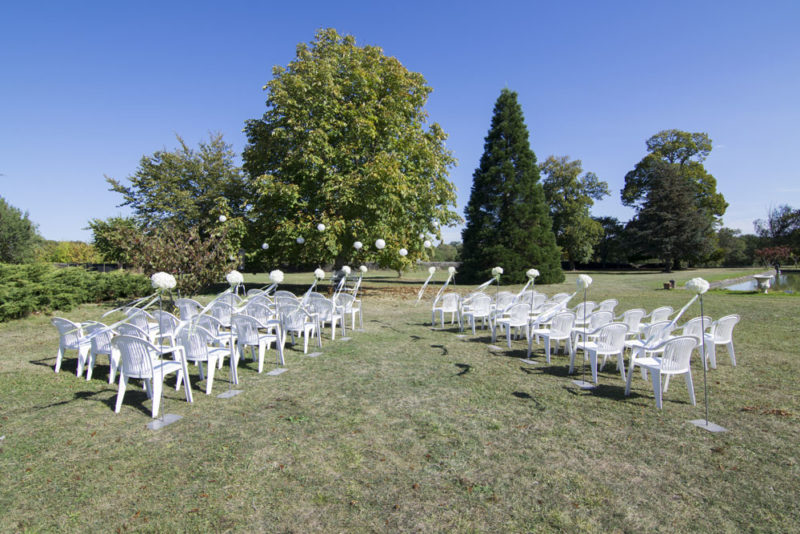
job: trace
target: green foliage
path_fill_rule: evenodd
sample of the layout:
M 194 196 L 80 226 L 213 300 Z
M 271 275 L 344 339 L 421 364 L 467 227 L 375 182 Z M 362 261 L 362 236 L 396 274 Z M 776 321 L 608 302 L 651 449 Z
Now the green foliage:
M 52 241 L 48 240 L 40 244 L 36 250 L 36 260 L 40 261 L 60 263 L 102 263 L 103 257 L 93 245 L 85 243 L 81 241 Z
M 114 299 L 130 299 L 148 294 L 151 290 L 150 280 L 143 275 L 120 271 L 109 273 L 95 273 L 76 267 L 59 269 L 46 264 L 38 263 L 26 265 L 0 264 L 0 322 L 23 317 L 35 312 L 57 310 L 68 311 L 81 303 L 102 301 Z
M 748 237 L 752 238 L 753 236 L 742 236 L 739 230 L 727 228 L 720 228 L 717 233 L 717 250 L 716 254 L 719 264 L 726 267 L 747 266 L 754 264 L 754 256 L 752 250 L 748 251 Z
M 609 264 L 616 265 L 625 264 L 629 262 L 629 245 L 627 241 L 628 237 L 625 231 L 625 226 L 617 219 L 613 217 L 598 217 L 594 219 L 602 226 L 603 234 L 595 249 L 595 253 L 594 260 L 599 263 L 604 267 Z
M 137 172 L 129 178 L 131 185 L 127 186 L 112 178 L 106 177 L 113 190 L 123 195 L 124 201 L 120 206 L 130 206 L 134 213 L 136 222 L 140 227 L 151 228 L 167 223 L 179 228 L 198 228 L 203 237 L 213 232 L 219 215 L 240 216 L 245 212 L 245 198 L 244 186 L 240 170 L 233 162 L 236 156 L 231 147 L 223 141 L 221 134 L 211 135 L 209 142 L 200 142 L 198 150 L 190 149 L 181 137 L 177 136 L 180 147 L 173 151 L 162 150 L 141 158 Z M 126 224 L 125 219 L 116 218 L 108 220 L 110 224 Z
M 541 274 L 538 283 L 559 283 L 565 278 L 560 265 L 560 252 L 553 233 L 551 220 L 541 184 L 535 155 L 529 146 L 529 136 L 521 108 L 517 101 L 517 94 L 504 88 L 495 104 L 490 129 L 485 139 L 484 150 L 478 169 L 474 172 L 470 199 L 466 211 L 466 226 L 462 233 L 463 243 L 462 258 L 463 262 L 459 270 L 459 279 L 468 283 L 488 280 L 492 267 L 501 266 L 505 273 L 500 280 L 505 283 L 519 283 L 524 281 L 526 269 L 537 268 Z
M 756 232 L 761 239 L 762 247 L 786 246 L 791 248 L 794 254 L 800 254 L 800 209 L 796 210 L 787 205 L 781 205 L 770 209 L 766 220 L 762 219 L 756 220 L 754 224 Z
M 41 239 L 38 234 L 34 223 L 29 220 L 27 212 L 23 214 L 20 210 L 8 204 L 4 198 L 0 196 L 0 262 L 15 263 L 21 263 L 33 261 L 35 253 L 35 248 Z
M 722 194 L 716 191 L 716 179 L 706 171 L 702 163 L 711 151 L 713 143 L 706 133 L 691 133 L 673 129 L 661 131 L 646 141 L 648 153 L 625 177 L 625 185 L 621 193 L 622 204 L 640 209 L 645 201 L 652 186 L 651 178 L 656 175 L 660 166 L 665 163 L 675 168 L 676 172 L 690 183 L 697 207 L 704 211 L 712 224 L 717 224 L 728 206 Z
M 123 217 L 112 217 L 106 220 L 96 219 L 92 219 L 89 223 L 89 227 L 93 233 L 93 245 L 106 261 L 124 264 L 132 262 L 131 251 L 129 246 L 125 241 L 131 232 L 138 232 L 138 226 L 136 222 L 133 218 Z
M 568 157 L 560 157 L 550 156 L 539 168 L 546 175 L 543 181 L 543 188 L 546 200 L 549 205 L 557 244 L 562 248 L 573 270 L 576 262 L 586 262 L 591 259 L 595 246 L 603 236 L 603 226 L 591 217 L 590 209 L 594 202 L 610 194 L 607 182 L 601 181 L 594 173 L 588 172 L 580 176 L 583 171 L 581 160 L 570 161 Z
M 249 140 L 243 156 L 253 203 L 250 248 L 256 249 L 266 240 L 270 248 L 260 254 L 266 265 L 289 262 L 297 264 L 343 263 L 370 260 L 397 270 L 406 269 L 425 254 L 419 234 L 439 235 L 439 226 L 459 221 L 458 215 L 450 209 L 455 205 L 455 190 L 448 178 L 448 169 L 456 162 L 444 144 L 447 136 L 437 123 L 428 125 L 424 106 L 431 90 L 422 75 L 408 71 L 397 59 L 385 56 L 378 46 L 357 47 L 353 36 L 340 36 L 333 28 L 318 31 L 314 43 L 298 45 L 296 58 L 286 67 L 274 67 L 274 78 L 265 85 L 267 110 L 261 119 L 247 121 L 245 131 Z M 386 250 L 378 253 L 372 245 L 379 237 L 387 242 Z M 353 242 L 361 241 L 365 248 L 357 254 Z M 398 249 L 407 248 L 408 257 L 400 258 Z M 302 247 L 295 242 L 299 236 L 306 240 Z M 326 225 L 324 233 L 316 230 L 319 223 Z
M 704 259 L 712 252 L 713 241 L 709 239 L 711 222 L 704 209 L 698 208 L 692 185 L 673 164 L 661 162 L 651 167 L 651 174 L 648 178 L 649 187 L 647 196 L 636 216 L 629 224 L 627 229 L 641 256 L 659 258 L 665 263 L 665 271 L 669 271 L 682 260 L 697 261 Z
M 452 262 L 459 261 L 460 259 L 462 244 L 456 241 L 448 243 L 441 243 L 433 249 L 432 259 L 433 261 Z

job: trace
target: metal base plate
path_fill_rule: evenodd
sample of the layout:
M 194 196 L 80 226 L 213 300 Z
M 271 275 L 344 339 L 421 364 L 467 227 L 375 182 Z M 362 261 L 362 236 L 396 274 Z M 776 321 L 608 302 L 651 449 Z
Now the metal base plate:
M 182 416 L 175 414 L 165 414 L 162 419 L 156 419 L 147 424 L 147 428 L 150 430 L 157 430 L 176 422 L 183 418 Z
M 581 389 L 587 390 L 594 389 L 597 387 L 592 383 L 581 380 L 572 380 L 573 384 L 577 386 Z
M 491 351 L 499 351 L 503 350 L 503 348 L 499 346 L 495 345 L 488 345 L 488 349 Z
M 349 341 L 353 338 L 349 337 L 342 337 L 341 336 L 340 341 Z
M 241 390 L 229 390 L 224 392 L 217 395 L 217 398 L 225 399 L 234 397 L 235 396 L 244 392 Z
M 287 368 L 277 368 L 273 370 L 265 374 L 272 376 L 280 375 L 288 370 Z
M 315 358 L 320 356 L 324 353 L 320 352 L 313 352 L 309 354 L 306 355 L 309 357 Z
M 537 365 L 538 363 L 539 362 L 529 359 L 520 359 L 521 362 L 531 365 Z
M 691 420 L 690 423 L 698 427 L 713 433 L 727 432 L 727 429 L 716 424 L 712 422 L 708 422 L 704 419 L 699 419 L 697 420 Z
M 455 337 L 459 339 L 464 339 L 469 337 L 469 336 L 462 334 L 457 334 Z

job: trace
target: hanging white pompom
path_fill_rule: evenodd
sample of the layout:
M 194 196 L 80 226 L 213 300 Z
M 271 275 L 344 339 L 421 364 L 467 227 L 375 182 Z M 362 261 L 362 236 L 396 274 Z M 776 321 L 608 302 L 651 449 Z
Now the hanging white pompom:
M 227 221 L 227 217 L 224 215 L 220 215 L 218 220 L 219 220 L 220 223 L 223 223 Z
M 358 241 L 355 241 L 353 245 L 356 250 L 360 250 L 363 246 L 362 242 Z
M 386 245 L 385 241 L 382 239 L 378 239 L 377 241 L 376 239 L 375 245 L 378 250 L 383 250 Z
M 261 247 L 263 250 L 267 250 L 269 247 L 269 245 L 265 242 L 263 243 L 262 243 Z
M 424 247 L 427 248 L 431 248 L 432 244 L 430 240 L 425 240 L 423 244 Z
M 400 256 L 404 257 L 407 256 L 408 252 L 407 249 L 403 248 L 401 248 L 398 252 Z
M 297 236 L 296 242 L 301 245 L 304 244 L 305 240 L 302 236 L 298 237 Z
M 317 226 L 317 230 L 321 232 L 324 232 L 326 228 L 326 227 L 324 224 L 320 223 Z

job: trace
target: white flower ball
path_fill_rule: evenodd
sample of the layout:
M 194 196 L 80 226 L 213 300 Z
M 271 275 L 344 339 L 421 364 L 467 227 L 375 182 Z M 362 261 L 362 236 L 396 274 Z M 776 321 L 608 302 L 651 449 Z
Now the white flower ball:
M 399 253 L 399 255 L 403 257 L 407 256 L 408 252 L 407 249 L 403 248 L 402 248 L 398 251 Z
M 269 247 L 269 245 L 265 242 L 263 243 L 262 243 L 261 247 L 263 250 L 267 250 Z
M 301 244 L 300 245 L 304 244 L 305 240 L 302 236 L 298 237 L 296 239 L 297 244 Z
M 348 266 L 346 265 L 342 267 L 341 271 L 345 273 L 345 275 L 350 275 L 351 271 L 351 268 Z
M 165 272 L 157 272 L 152 275 L 151 278 L 152 287 L 156 289 L 167 290 L 173 289 L 176 285 L 176 279 L 172 275 Z
M 360 250 L 363 246 L 362 242 L 358 241 L 355 241 L 353 245 L 356 250 Z
M 423 246 L 426 248 L 431 248 L 432 244 L 430 240 L 426 240 L 423 242 Z
M 577 282 L 577 287 L 580 289 L 587 289 L 592 283 L 592 279 L 590 276 L 583 274 L 578 275 Z
M 532 268 L 527 271 L 526 274 L 529 278 L 533 279 L 539 276 L 540 274 L 538 270 Z
M 436 270 L 436 267 L 434 266 L 432 266 L 428 268 L 428 269 L 429 274 L 434 274 Z
M 375 245 L 378 250 L 382 250 L 386 245 L 385 241 L 382 239 L 378 239 L 377 241 L 376 239 Z
M 271 271 L 269 275 L 270 280 L 275 283 L 281 283 L 284 279 L 284 273 L 281 271 L 276 269 L 276 270 Z
M 223 223 L 227 221 L 227 217 L 224 215 L 220 215 L 218 220 L 219 220 L 220 223 Z
M 318 268 L 314 271 L 314 275 L 316 279 L 320 280 L 324 279 L 325 275 L 325 271 L 320 268 Z
M 692 279 L 686 283 L 685 287 L 690 291 L 698 295 L 703 294 L 708 291 L 710 286 L 708 282 L 702 278 L 698 277 Z
M 420 239 L 424 239 L 425 238 L 425 234 L 424 233 L 420 233 L 419 236 Z
M 451 266 L 448 269 L 448 273 L 452 275 L 452 273 L 453 275 L 456 271 L 455 267 Z
M 361 273 L 365 273 L 369 270 L 368 269 L 366 265 L 361 265 L 359 268 L 359 269 Z
M 226 279 L 231 286 L 235 286 L 243 283 L 244 282 L 242 274 L 236 270 L 232 270 L 226 275 Z
M 502 267 L 497 266 L 493 268 L 491 272 L 494 277 L 498 277 L 504 273 L 502 272 L 504 272 Z
M 326 228 L 326 227 L 324 224 L 320 223 L 317 226 L 317 230 L 321 232 L 324 232 Z

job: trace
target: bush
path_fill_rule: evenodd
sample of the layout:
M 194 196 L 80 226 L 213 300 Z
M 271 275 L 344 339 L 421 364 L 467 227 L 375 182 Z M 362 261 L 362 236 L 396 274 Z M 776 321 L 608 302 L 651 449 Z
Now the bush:
M 46 264 L 12 265 L 0 263 L 0 322 L 23 317 L 33 312 L 57 310 L 68 311 L 80 304 L 87 302 L 98 302 L 114 299 L 130 299 L 147 294 L 152 291 L 149 279 L 143 275 L 120 271 L 109 273 L 90 272 L 76 267 L 58 269 Z

